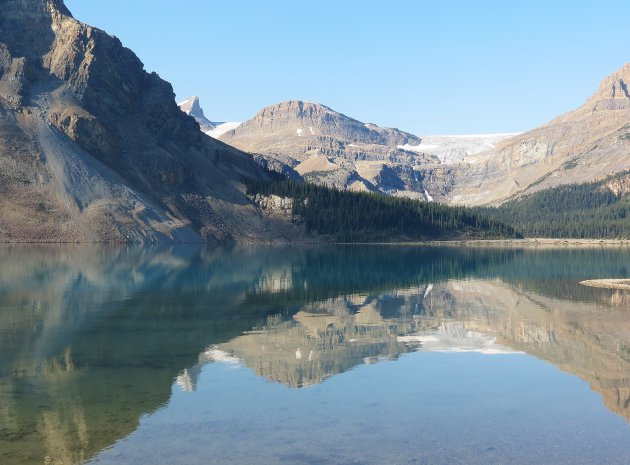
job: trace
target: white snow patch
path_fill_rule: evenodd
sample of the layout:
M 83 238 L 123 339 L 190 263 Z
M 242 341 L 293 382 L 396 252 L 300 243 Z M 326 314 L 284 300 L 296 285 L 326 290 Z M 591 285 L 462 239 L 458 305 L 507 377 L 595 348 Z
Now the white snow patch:
M 309 126 L 309 128 L 311 135 L 314 135 L 314 131 L 312 126 Z
M 398 145 L 397 148 L 399 149 L 416 152 L 420 153 L 422 152 L 426 152 L 433 149 L 437 149 L 441 147 L 440 145 L 436 144 L 424 144 L 414 145 L 406 144 L 404 145 Z
M 177 104 L 183 112 L 189 115 L 190 115 L 192 110 L 192 101 L 193 103 L 195 97 L 191 97 Z M 190 108 L 186 110 L 183 108 L 188 108 L 186 107 L 191 107 L 191 108 Z
M 296 132 L 297 132 L 297 136 L 300 137 L 301 137 L 303 133 L 303 129 L 297 129 Z
M 425 196 L 427 197 L 427 201 L 429 202 L 433 202 L 434 200 L 434 198 L 430 195 L 426 189 L 424 189 Z
M 240 122 L 226 122 L 222 123 L 217 123 L 218 125 L 213 129 L 205 132 L 205 134 L 216 139 L 222 135 L 230 131 L 235 129 L 243 123 Z
M 494 149 L 498 143 L 511 137 L 519 135 L 519 133 L 505 133 L 501 134 L 484 134 L 462 135 L 430 135 L 421 137 L 422 142 L 418 145 L 413 145 L 407 144 L 398 146 L 399 149 L 438 156 L 442 163 L 449 164 L 464 161 L 467 156 L 473 155 Z

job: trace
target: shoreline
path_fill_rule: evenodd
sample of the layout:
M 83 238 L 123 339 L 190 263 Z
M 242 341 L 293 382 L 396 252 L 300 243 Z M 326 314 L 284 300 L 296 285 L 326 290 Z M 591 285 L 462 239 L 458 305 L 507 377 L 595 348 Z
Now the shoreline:
M 459 247 L 494 247 L 517 248 L 577 248 L 620 247 L 630 247 L 630 240 L 626 239 L 570 239 L 548 238 L 537 238 L 515 239 L 510 238 L 508 239 L 470 239 L 438 240 L 406 242 L 372 242 L 350 243 L 335 243 L 338 245 L 379 245 L 406 246 Z
M 447 245 L 451 244 L 455 245 L 472 246 L 531 247 L 570 248 L 574 247 L 578 248 L 587 247 L 630 247 L 630 240 L 624 239 L 588 239 L 544 238 L 526 238 L 524 239 L 466 239 L 454 241 L 429 241 L 428 244 L 433 245 Z
M 630 239 L 577 239 L 555 238 L 529 238 L 521 239 L 507 238 L 505 239 L 460 239 L 413 241 L 353 242 L 302 241 L 296 242 L 257 242 L 251 241 L 218 243 L 214 242 L 149 242 L 145 243 L 125 242 L 100 242 L 46 241 L 0 241 L 0 246 L 22 245 L 73 246 L 90 245 L 107 246 L 112 247 L 194 245 L 205 246 L 210 245 L 218 247 L 226 246 L 239 247 L 265 246 L 270 247 L 281 246 L 365 245 L 411 246 L 454 247 L 495 247 L 518 248 L 530 247 L 549 248 L 618 247 L 630 247 Z

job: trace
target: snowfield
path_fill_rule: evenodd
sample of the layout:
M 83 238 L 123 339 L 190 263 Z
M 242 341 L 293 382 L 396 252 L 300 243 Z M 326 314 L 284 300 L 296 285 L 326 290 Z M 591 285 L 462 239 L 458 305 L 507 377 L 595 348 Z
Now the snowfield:
M 463 161 L 466 156 L 477 154 L 494 149 L 499 142 L 510 138 L 519 135 L 519 133 L 507 133 L 503 134 L 454 135 L 421 136 L 422 142 L 420 145 L 402 145 L 397 147 L 406 150 L 434 155 L 438 157 L 444 164 L 450 164 Z
M 216 139 L 227 132 L 235 129 L 240 126 L 241 122 L 224 122 L 222 123 L 215 123 L 217 126 L 213 129 L 205 132 L 205 134 Z

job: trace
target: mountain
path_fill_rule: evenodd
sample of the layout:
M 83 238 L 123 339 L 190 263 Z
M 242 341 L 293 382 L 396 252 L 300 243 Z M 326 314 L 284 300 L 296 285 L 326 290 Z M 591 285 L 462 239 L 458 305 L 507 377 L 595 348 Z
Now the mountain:
M 260 154 L 271 168 L 278 169 L 278 164 L 292 168 L 308 180 L 342 189 L 375 191 L 453 204 L 476 205 L 495 205 L 536 192 L 562 185 L 597 181 L 630 168 L 630 63 L 602 81 L 596 92 L 580 108 L 560 116 L 542 127 L 520 134 L 497 134 L 462 136 L 426 136 L 421 138 L 395 129 L 384 129 L 374 125 L 362 123 L 321 105 L 297 101 L 285 102 L 262 109 L 254 118 L 223 134 L 220 139 L 240 149 Z
M 193 117 L 198 123 L 202 132 L 206 133 L 217 128 L 217 123 L 213 123 L 205 117 L 203 110 L 200 105 L 199 98 L 200 97 L 194 96 L 178 104 L 179 108 L 188 115 Z
M 288 101 L 261 109 L 254 117 L 220 136 L 220 140 L 240 149 L 260 155 L 273 168 L 278 169 L 278 165 L 294 169 L 306 180 L 343 189 L 363 191 L 375 191 L 426 199 L 425 194 L 418 181 L 415 168 L 429 160 L 440 162 L 437 158 L 407 149 L 417 147 L 422 142 L 419 137 L 399 130 L 364 123 L 335 111 L 321 104 L 298 101 Z
M 267 107 L 258 112 L 254 118 L 244 123 L 225 138 L 231 140 L 238 140 L 240 145 L 248 144 L 253 148 L 261 147 L 260 138 L 267 139 L 265 147 L 283 137 L 334 137 L 347 142 L 389 146 L 406 145 L 416 145 L 421 142 L 419 138 L 411 134 L 403 132 L 397 129 L 381 128 L 373 124 L 366 124 L 346 116 L 320 104 L 297 101 L 289 101 Z
M 250 156 L 202 134 L 195 120 L 181 112 L 175 103 L 172 87 L 156 74 L 146 72 L 140 60 L 116 38 L 74 19 L 61 0 L 0 0 L 0 241 L 91 242 L 114 241 L 207 241 L 268 242 L 284 236 L 282 225 L 264 215 L 245 195 L 242 179 L 263 179 L 267 175 Z
M 464 158 L 463 163 L 453 169 L 439 197 L 454 203 L 473 204 L 494 204 L 542 190 L 565 184 L 575 184 L 602 179 L 607 176 L 630 168 L 630 62 L 602 81 L 598 89 L 580 108 L 560 116 L 541 127 L 501 142 L 492 150 Z
M 180 110 L 190 116 L 194 117 L 200 126 L 201 131 L 210 136 L 217 139 L 226 132 L 234 129 L 240 125 L 240 122 L 212 122 L 206 117 L 200 103 L 199 97 L 193 96 L 178 104 Z
M 267 107 L 258 112 L 255 117 L 218 136 L 223 141 L 240 149 L 260 155 L 262 163 L 270 169 L 287 173 L 292 169 L 308 181 L 348 190 L 377 192 L 429 201 L 435 200 L 431 191 L 436 190 L 441 201 L 449 201 L 447 194 L 453 187 L 453 171 L 466 157 L 494 149 L 500 142 L 516 134 L 504 134 L 437 136 L 420 137 L 396 129 L 384 128 L 348 117 L 321 104 L 298 101 L 289 101 Z

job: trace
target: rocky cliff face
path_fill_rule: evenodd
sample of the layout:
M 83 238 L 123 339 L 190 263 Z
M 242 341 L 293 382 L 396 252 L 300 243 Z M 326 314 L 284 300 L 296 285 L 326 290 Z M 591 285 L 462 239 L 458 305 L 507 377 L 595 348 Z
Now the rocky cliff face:
M 115 38 L 100 30 L 75 21 L 60 0 L 0 0 L 0 241 L 147 241 L 166 240 L 183 241 L 222 240 L 245 241 L 267 240 L 283 235 L 274 224 L 270 225 L 246 197 L 240 181 L 245 177 L 260 177 L 265 175 L 249 156 L 203 135 L 194 119 L 181 112 L 175 103 L 171 86 L 156 75 L 145 72 L 139 59 Z
M 592 96 L 580 110 L 585 113 L 603 111 L 630 110 L 630 94 L 628 86 L 630 85 L 630 62 L 614 73 L 603 80 L 595 94 Z
M 267 107 L 259 111 L 255 117 L 220 136 L 221 140 L 238 148 L 261 155 L 272 167 L 279 163 L 298 172 L 304 179 L 344 189 L 384 192 L 425 198 L 424 190 L 414 171 L 414 167 L 425 163 L 428 159 L 437 162 L 437 158 L 410 149 L 418 146 L 422 140 L 416 136 L 396 129 L 382 128 L 373 124 L 366 124 L 344 115 L 320 104 L 297 101 L 289 101 Z
M 625 174 L 620 176 L 605 183 L 605 188 L 611 191 L 615 196 L 620 197 L 628 195 L 630 192 L 630 174 Z
M 511 198 L 562 184 L 580 183 L 599 179 L 611 174 L 630 168 L 630 95 L 627 90 L 630 79 L 630 63 L 603 80 L 594 95 L 581 107 L 576 110 L 560 116 L 546 125 L 502 142 L 493 150 L 466 158 L 463 163 L 456 167 L 452 190 L 445 193 L 445 199 L 454 203 L 477 204 L 496 204 Z

